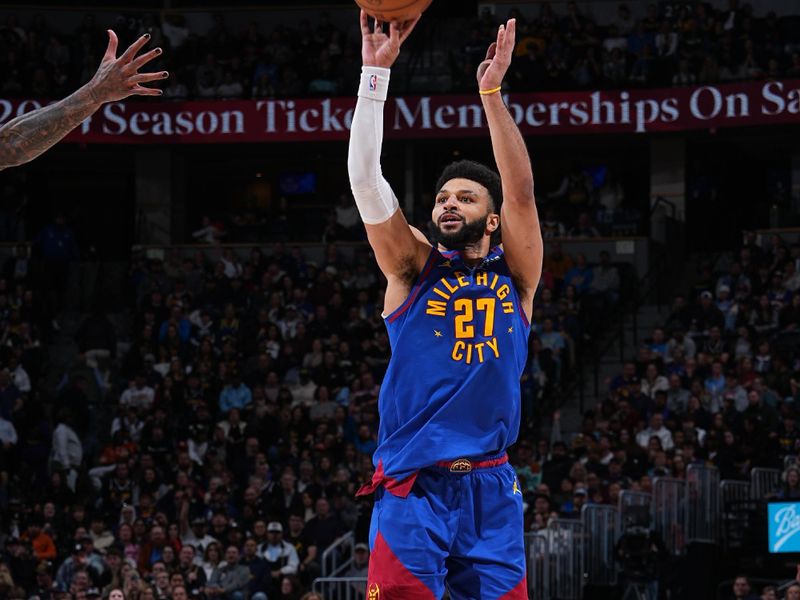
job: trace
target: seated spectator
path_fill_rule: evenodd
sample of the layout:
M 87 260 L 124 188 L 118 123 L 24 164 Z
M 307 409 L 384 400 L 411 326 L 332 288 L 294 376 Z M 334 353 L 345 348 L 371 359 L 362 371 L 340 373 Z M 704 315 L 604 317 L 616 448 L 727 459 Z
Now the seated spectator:
M 654 437 L 659 440 L 660 444 L 665 451 L 672 450 L 674 445 L 671 432 L 663 425 L 663 416 L 659 413 L 654 413 L 650 418 L 650 426 L 638 433 L 636 437 L 636 441 L 639 446 L 643 448 L 648 448 L 651 438 Z
M 783 474 L 783 480 L 784 484 L 781 489 L 777 491 L 777 498 L 787 500 L 800 500 L 800 468 L 794 465 L 785 470 Z
M 758 600 L 757 596 L 751 592 L 751 586 L 747 576 L 740 575 L 735 578 L 732 591 L 733 593 L 732 600 Z
M 271 591 L 269 595 L 280 594 L 280 582 L 285 575 L 295 575 L 298 571 L 300 561 L 295 547 L 283 539 L 283 526 L 277 522 L 270 522 L 267 528 L 267 543 L 261 547 L 261 553 L 266 563 L 267 569 L 271 579 L 270 587 Z
M 646 369 L 645 376 L 642 381 L 641 388 L 643 394 L 654 400 L 657 392 L 661 391 L 666 392 L 669 388 L 669 383 L 666 377 L 660 374 L 658 368 L 655 363 L 650 363 Z
M 240 554 L 237 546 L 229 545 L 225 552 L 225 561 L 221 563 L 215 568 L 204 589 L 206 596 L 223 600 L 245 600 L 251 575 L 248 567 L 240 563 Z
M 599 237 L 599 231 L 593 226 L 589 212 L 582 212 L 579 216 L 576 225 L 569 230 L 568 237 L 589 238 Z
M 563 281 L 566 286 L 573 286 L 580 296 L 589 292 L 593 279 L 593 270 L 587 265 L 585 256 L 580 252 L 576 257 L 576 261 L 575 265 L 565 273 Z
M 617 304 L 619 297 L 620 282 L 617 268 L 610 263 L 610 254 L 606 251 L 600 251 L 600 263 L 592 269 L 592 276 L 590 286 L 590 293 L 600 301 L 601 310 L 606 311 Z

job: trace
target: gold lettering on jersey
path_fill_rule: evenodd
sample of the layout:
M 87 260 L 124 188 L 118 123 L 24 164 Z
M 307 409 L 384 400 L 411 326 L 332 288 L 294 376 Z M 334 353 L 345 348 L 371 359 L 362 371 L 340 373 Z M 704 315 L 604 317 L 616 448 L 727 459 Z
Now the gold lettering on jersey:
M 454 286 L 448 282 L 446 278 L 442 277 L 440 281 L 449 291 L 451 294 L 460 289 L 456 286 Z
M 493 357 L 496 359 L 500 358 L 498 338 L 494 337 L 484 342 L 472 343 L 461 340 L 457 340 L 454 344 L 451 354 L 451 358 L 455 361 L 470 364 L 476 363 L 481 364 Z M 488 346 L 491 352 L 485 350 Z
M 455 292 L 464 287 L 479 286 L 491 289 L 499 300 L 504 301 L 512 291 L 508 284 L 502 284 L 499 288 L 495 289 L 499 280 L 499 274 L 494 274 L 490 283 L 489 274 L 485 271 L 476 272 L 474 283 L 470 281 L 464 273 L 459 271 L 454 271 L 452 275 L 455 279 L 441 278 L 431 291 L 445 301 L 451 301 Z M 447 316 L 441 309 L 443 302 L 434 300 L 428 300 L 426 313 L 437 316 Z M 514 312 L 513 302 L 507 301 L 502 303 L 504 312 L 509 313 Z
M 443 317 L 446 315 L 447 302 L 428 299 L 427 303 L 426 314 Z
M 470 365 L 483 363 L 491 358 L 500 359 L 498 339 L 494 337 L 495 321 L 495 311 L 498 305 L 505 314 L 515 313 L 515 304 L 510 296 L 512 290 L 509 284 L 500 282 L 500 274 L 477 270 L 472 280 L 464 271 L 454 271 L 447 277 L 443 277 L 433 285 L 432 292 L 437 298 L 429 298 L 426 302 L 426 314 L 437 317 L 446 317 L 451 304 L 455 340 L 451 353 L 452 360 Z M 482 296 L 471 298 L 455 298 L 454 295 L 460 288 L 475 287 L 476 285 L 492 292 Z

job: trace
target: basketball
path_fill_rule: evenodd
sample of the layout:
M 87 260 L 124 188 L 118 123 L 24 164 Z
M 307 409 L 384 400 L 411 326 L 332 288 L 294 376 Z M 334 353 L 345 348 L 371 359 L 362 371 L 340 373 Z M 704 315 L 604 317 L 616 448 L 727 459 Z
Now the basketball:
M 369 15 L 380 21 L 385 22 L 399 21 L 401 22 L 413 19 L 427 9 L 433 0 L 356 0 L 356 3 Z

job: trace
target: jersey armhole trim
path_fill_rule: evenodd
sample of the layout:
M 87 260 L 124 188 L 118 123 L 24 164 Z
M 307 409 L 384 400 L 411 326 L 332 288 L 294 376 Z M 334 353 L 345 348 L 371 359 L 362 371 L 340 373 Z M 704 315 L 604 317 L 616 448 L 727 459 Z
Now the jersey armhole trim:
M 422 270 L 410 292 L 406 300 L 394 311 L 383 319 L 389 323 L 392 323 L 410 308 L 419 293 L 422 284 L 429 274 L 433 267 L 434 261 L 434 257 L 439 253 L 437 249 L 432 247 L 430 254 Z

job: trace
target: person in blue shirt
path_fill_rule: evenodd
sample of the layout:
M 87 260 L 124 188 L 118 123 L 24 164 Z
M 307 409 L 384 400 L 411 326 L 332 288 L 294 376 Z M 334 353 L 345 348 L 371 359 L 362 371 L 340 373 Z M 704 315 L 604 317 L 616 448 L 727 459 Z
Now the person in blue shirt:
M 226 413 L 233 408 L 241 410 L 248 406 L 252 401 L 252 394 L 250 389 L 242 380 L 241 375 L 237 372 L 232 377 L 230 383 L 227 384 L 220 393 L 219 402 L 219 408 L 222 413 Z
M 589 292 L 593 276 L 593 272 L 591 268 L 587 266 L 586 259 L 583 254 L 578 254 L 576 258 L 576 264 L 565 273 L 564 281 L 565 285 L 572 285 L 577 290 L 579 297 Z

